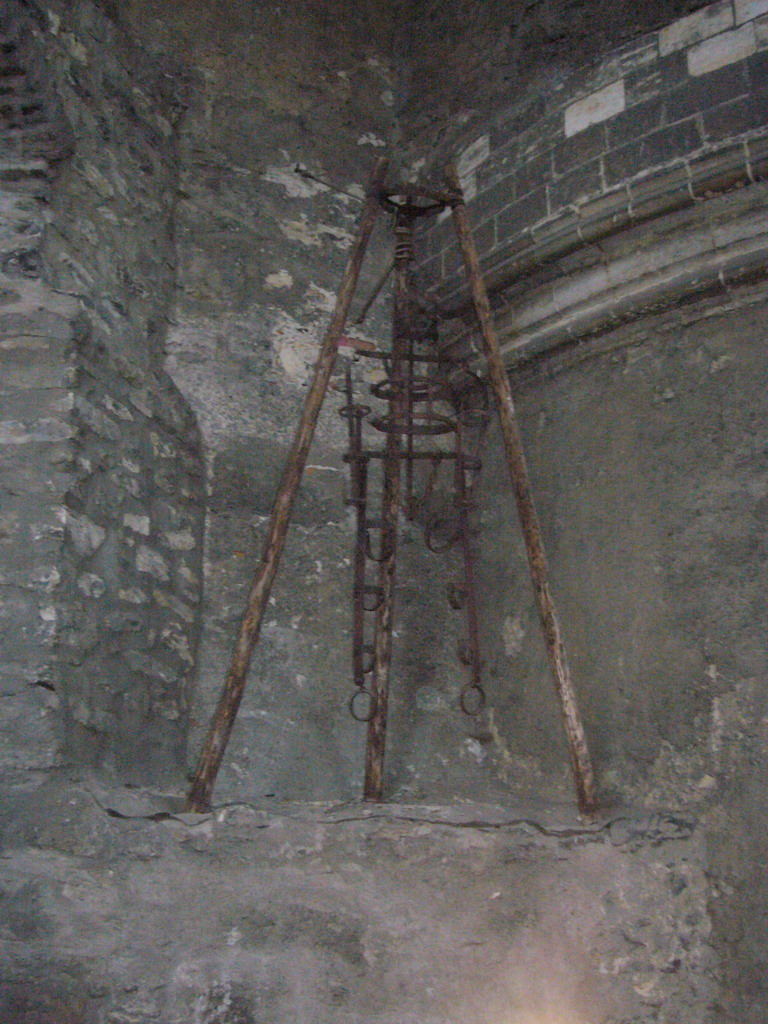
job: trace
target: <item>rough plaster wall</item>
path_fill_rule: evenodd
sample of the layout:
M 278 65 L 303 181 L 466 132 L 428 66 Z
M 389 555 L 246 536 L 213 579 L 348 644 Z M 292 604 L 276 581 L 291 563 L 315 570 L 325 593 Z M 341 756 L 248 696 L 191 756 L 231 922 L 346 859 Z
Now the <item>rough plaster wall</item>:
M 722 960 L 722 993 L 712 1012 L 727 1019 L 756 1022 L 765 1018 L 763 935 L 767 903 L 754 836 L 765 834 L 766 812 L 759 766 L 764 759 L 765 647 L 764 565 L 765 383 L 761 353 L 766 301 L 759 286 L 738 291 L 727 282 L 731 275 L 761 279 L 765 251 L 746 246 L 712 285 L 713 302 L 658 318 L 632 282 L 638 326 L 610 332 L 611 317 L 626 315 L 607 293 L 581 291 L 592 265 L 610 264 L 611 252 L 636 245 L 637 260 L 648 259 L 651 275 L 664 262 L 653 237 L 674 228 L 674 217 L 659 218 L 656 225 L 556 260 L 558 240 L 534 229 L 531 250 L 544 267 L 496 301 L 511 350 L 519 318 L 524 338 L 534 336 L 551 297 L 563 332 L 603 331 L 603 341 L 582 342 L 514 378 L 563 628 L 595 756 L 604 805 L 639 799 L 651 806 L 698 806 L 707 823 L 712 941 Z M 498 437 L 490 450 L 483 573 L 489 653 L 488 680 L 493 692 L 486 751 L 491 772 L 507 774 L 511 791 L 565 792 L 564 749 L 514 515 L 504 480 Z M 486 135 L 501 148 L 485 114 L 508 103 L 498 79 L 513 70 L 524 89 L 519 122 L 541 107 L 541 89 L 555 97 L 594 52 L 575 44 L 547 69 L 513 56 L 503 34 L 479 33 L 468 32 L 456 62 L 443 60 L 441 76 L 416 78 L 411 115 L 405 88 L 403 130 L 412 164 L 429 138 L 444 158 Z M 658 218 L 675 188 L 706 217 L 706 201 L 722 188 L 750 186 L 759 210 L 761 172 L 713 151 L 730 135 L 739 157 L 751 132 L 756 150 L 764 143 L 764 68 L 753 58 L 752 97 L 739 99 L 748 50 L 732 52 L 709 93 L 699 77 L 692 87 L 723 106 L 704 115 L 706 161 L 721 180 L 702 191 L 682 160 L 656 181 L 640 176 L 629 190 L 633 213 Z M 764 13 L 758 5 L 712 5 L 688 29 L 721 25 Z M 494 235 L 499 245 L 538 217 L 525 196 Z M 454 7 L 429 9 L 436 38 L 463 30 Z M 702 284 L 703 273 L 679 266 L 675 301 Z M 568 303 L 579 295 L 600 312 L 592 325 L 576 322 Z M 552 152 L 556 173 L 579 143 L 579 134 Z M 711 217 L 734 215 L 728 237 L 736 238 L 736 206 L 712 203 Z M 566 213 L 588 239 L 593 228 L 576 204 Z M 472 65 L 461 91 L 450 91 L 450 77 L 462 63 Z M 507 183 L 488 193 L 488 202 L 512 202 Z M 658 8 L 644 6 L 645 29 L 658 25 Z M 729 113 L 744 104 L 755 118 L 749 125 Z M 692 235 L 676 251 L 676 259 L 697 249 Z M 497 30 L 501 5 L 483 10 Z M 597 128 L 583 132 L 585 162 Z M 687 12 L 664 7 L 662 22 Z M 696 41 L 678 26 L 681 48 Z M 481 226 L 475 238 L 481 248 L 490 246 Z M 427 113 L 416 103 L 425 97 L 434 100 Z M 557 276 L 573 274 L 558 292 Z M 603 201 L 606 222 L 616 211 Z M 433 111 L 452 111 L 450 122 Z M 533 173 L 527 191 L 540 186 Z M 674 97 L 666 109 L 674 120 Z M 600 37 L 599 20 L 589 32 Z
M 299 415 L 309 373 L 332 308 L 360 208 L 358 198 L 373 160 L 392 139 L 391 13 L 372 3 L 340 11 L 338 4 L 318 3 L 297 9 L 259 5 L 201 6 L 191 19 L 188 5 L 130 4 L 120 15 L 151 47 L 188 67 L 192 85 L 180 139 L 182 172 L 176 217 L 177 299 L 167 345 L 167 367 L 196 410 L 205 443 L 208 475 L 204 632 L 190 755 L 194 758 L 221 687 L 276 488 Z M 280 574 L 256 653 L 250 682 L 219 783 L 220 798 L 276 794 L 297 797 L 357 796 L 361 787 L 363 727 L 349 718 L 352 520 L 346 506 L 345 425 L 335 412 L 342 399 L 332 390 L 321 417 Z M 422 713 L 414 709 L 413 692 L 421 687 L 421 703 L 439 703 L 451 733 L 449 759 L 462 761 L 466 726 L 441 694 L 456 674 L 453 656 L 443 657 L 441 628 L 446 618 L 443 567 L 433 563 L 415 539 L 404 544 L 397 667 L 392 732 L 403 741 L 390 760 L 390 793 L 423 794 L 420 761 L 428 761 L 432 780 L 440 780 L 443 766 L 432 743 L 422 750 Z M 381 219 L 359 287 L 357 310 L 371 291 L 391 250 L 392 236 Z M 358 335 L 387 343 L 390 328 L 382 301 Z M 435 613 L 424 617 L 423 582 L 430 570 L 436 575 Z M 295 174 L 297 163 L 353 194 L 341 195 Z
M 731 1020 L 758 1021 L 764 1013 L 763 940 L 768 903 L 755 841 L 765 830 L 766 804 L 759 777 L 765 756 L 766 646 L 765 568 L 766 382 L 764 353 L 765 297 L 758 291 L 740 293 L 726 309 L 710 303 L 609 334 L 599 341 L 544 359 L 516 379 L 515 390 L 564 632 L 596 765 L 603 806 L 639 802 L 650 808 L 696 808 L 707 823 L 714 943 L 725 956 L 724 1009 Z M 527 775 L 533 788 L 560 772 L 565 751 L 552 738 L 558 734 L 557 716 L 509 496 L 491 484 L 487 496 L 488 541 L 484 547 L 485 592 L 504 593 L 504 601 L 486 603 L 483 618 L 492 647 L 490 674 L 506 680 L 497 691 L 504 749 L 512 752 L 519 785 Z M 498 446 L 491 457 L 490 482 L 504 478 Z

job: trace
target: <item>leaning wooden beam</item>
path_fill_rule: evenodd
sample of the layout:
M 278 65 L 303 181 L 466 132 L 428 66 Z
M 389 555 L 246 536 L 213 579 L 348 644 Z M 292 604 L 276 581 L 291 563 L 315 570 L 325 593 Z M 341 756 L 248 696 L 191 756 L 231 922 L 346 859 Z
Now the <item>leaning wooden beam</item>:
M 400 428 L 405 418 L 404 364 L 407 342 L 408 255 L 404 259 L 396 258 L 394 265 L 394 320 L 391 351 L 390 394 L 387 419 L 388 429 L 383 470 L 384 476 L 381 518 L 381 543 L 384 549 L 378 576 L 379 600 L 376 613 L 371 691 L 372 713 L 368 723 L 363 794 L 364 801 L 382 801 L 392 644 L 398 527 L 401 499 Z M 405 252 L 410 252 L 411 224 L 399 217 L 395 229 L 397 238 L 406 237 Z
M 299 424 L 274 504 L 261 562 L 254 577 L 226 680 L 203 747 L 187 800 L 187 810 L 202 812 L 209 809 L 214 785 L 244 691 L 253 649 L 258 639 L 263 616 L 285 543 L 290 517 L 322 405 L 336 360 L 338 342 L 344 328 L 367 246 L 380 206 L 380 194 L 389 161 L 381 157 L 375 163 L 369 183 L 360 227 L 348 260 L 332 318 L 322 344 Z
M 449 187 L 457 194 L 451 204 L 455 225 L 483 343 L 490 381 L 496 400 L 509 470 L 528 558 L 530 574 L 568 742 L 580 812 L 586 816 L 594 815 L 596 804 L 593 773 L 588 748 L 562 640 L 560 626 L 549 584 L 548 571 L 539 522 L 534 503 L 522 441 L 516 418 L 509 380 L 499 347 L 487 293 L 485 288 L 456 169 L 451 165 L 446 172 Z

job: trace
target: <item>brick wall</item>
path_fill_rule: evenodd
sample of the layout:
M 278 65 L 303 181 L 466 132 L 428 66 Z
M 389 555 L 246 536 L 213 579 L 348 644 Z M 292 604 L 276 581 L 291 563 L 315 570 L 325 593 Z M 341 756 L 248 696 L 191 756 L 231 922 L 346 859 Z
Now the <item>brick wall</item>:
M 497 115 L 484 134 L 468 142 L 458 161 L 477 246 L 491 288 L 496 288 L 547 260 L 660 214 L 692 205 L 725 190 L 742 187 L 768 176 L 768 3 L 764 0 L 722 0 L 606 55 L 599 64 L 576 73 L 546 94 L 529 95 Z M 450 219 L 446 217 L 424 233 L 421 272 L 441 300 L 460 305 L 464 300 L 463 273 Z

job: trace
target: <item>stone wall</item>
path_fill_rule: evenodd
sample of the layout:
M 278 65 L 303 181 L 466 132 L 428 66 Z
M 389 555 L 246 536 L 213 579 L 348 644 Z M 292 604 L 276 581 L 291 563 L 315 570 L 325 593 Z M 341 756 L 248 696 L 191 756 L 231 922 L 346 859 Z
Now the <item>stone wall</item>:
M 175 121 L 180 111 L 179 82 L 154 65 L 94 6 L 84 4 L 32 10 L 25 24 L 25 60 L 70 139 L 69 152 L 57 168 L 42 256 L 50 287 L 68 298 L 67 358 L 69 469 L 71 474 L 59 517 L 65 533 L 56 572 L 61 609 L 57 639 L 57 687 L 63 702 L 66 758 L 118 768 L 124 778 L 146 778 L 177 771 L 184 762 L 189 689 L 194 670 L 198 631 L 202 529 L 200 452 L 195 423 L 184 401 L 162 369 L 165 314 L 172 295 L 174 260 L 172 225 L 176 185 Z
M 509 812 L 475 803 L 446 808 L 391 804 L 377 809 L 358 805 L 274 803 L 221 807 L 215 815 L 177 815 L 167 802 L 133 791 L 110 790 L 94 781 L 62 790 L 48 783 L 3 821 L 5 853 L 0 866 L 7 930 L 0 939 L 5 971 L 0 982 L 0 1017 L 16 1024 L 289 1024 L 467 1024 L 494 1024 L 679 1022 L 745 1018 L 706 1016 L 715 991 L 703 835 L 695 817 L 623 813 L 589 828 L 545 804 Z M 62 798 L 67 815 L 78 817 L 78 831 L 62 827 Z
M 631 44 L 639 37 L 707 6 L 709 0 L 649 0 L 641 5 L 624 0 L 606 0 L 598 6 L 570 0 L 488 0 L 479 6 L 470 0 L 431 0 L 418 4 L 400 4 L 394 41 L 399 73 L 396 108 L 403 141 L 413 148 L 412 158 L 429 161 L 436 131 L 454 156 L 461 140 L 483 133 L 490 116 L 520 101 L 525 108 L 525 97 L 559 91 L 572 73 L 602 59 L 607 53 Z
M 6 662 L 10 742 L 27 750 L 18 767 L 46 767 L 59 758 L 51 685 L 63 703 L 67 772 L 29 773 L 1 791 L 3 923 L 0 1015 L 19 1024 L 335 1022 L 598 1021 L 603 1024 L 764 1021 L 767 895 L 760 844 L 768 817 L 759 766 L 765 761 L 765 324 L 761 98 L 764 2 L 666 5 L 607 5 L 593 34 L 581 5 L 516 5 L 518 32 L 493 36 L 507 4 L 487 4 L 468 27 L 463 4 L 419 5 L 403 24 L 462 29 L 462 45 L 427 77 L 418 53 L 394 75 L 391 9 L 365 3 L 340 21 L 336 3 L 277 8 L 138 1 L 25 6 L 24 63 L 51 92 L 28 103 L 23 80 L 12 82 L 7 133 L 23 163 L 4 168 L 6 188 L 3 426 L 9 486 L 1 536 L 8 559 L 2 611 L 19 641 Z M 343 425 L 328 400 L 252 676 L 209 817 L 182 813 L 184 749 L 199 630 L 204 629 L 193 709 L 193 757 L 222 681 L 279 472 L 353 231 L 359 191 L 372 156 L 401 136 L 410 148 L 402 170 L 463 152 L 461 168 L 510 363 L 520 366 L 513 382 L 559 606 L 598 776 L 601 820 L 580 824 L 497 436 L 488 445 L 480 546 L 488 710 L 468 728 L 456 709 L 455 639 L 442 589 L 446 569 L 426 556 L 415 528 L 404 532 L 387 797 L 456 805 L 357 807 L 363 731 L 348 720 L 351 521 L 344 506 Z M 461 307 L 441 222 L 424 276 L 454 308 Z M 39 233 L 51 159 L 58 160 L 42 257 L 49 284 L 34 277 Z M 388 317 L 384 301 L 348 348 L 383 337 Z M 391 239 L 381 225 L 361 293 L 377 278 Z M 39 643 L 41 624 L 57 622 L 58 666 Z M 39 111 L 71 130 L 63 145 L 34 123 Z M 346 189 L 342 195 L 294 173 L 296 163 Z M 476 341 L 459 315 L 450 340 L 465 348 Z M 85 772 L 87 765 L 117 769 L 119 784 Z M 519 105 L 509 108 L 510 75 L 519 72 Z M 142 774 L 167 791 L 137 791 Z M 456 73 L 474 52 L 472 75 Z M 529 218 L 513 230 L 511 209 Z
M 467 125 L 462 136 L 442 140 L 432 160 L 433 168 L 450 159 L 457 160 L 483 270 L 494 292 L 530 273 L 540 265 L 637 225 L 701 203 L 721 192 L 744 187 L 765 178 L 768 119 L 768 23 L 760 4 L 716 3 L 605 55 L 596 63 L 527 95 L 516 94 L 514 102 L 495 111 L 469 142 Z M 450 221 L 446 218 L 423 241 L 423 274 L 443 303 L 458 305 L 466 300 L 461 261 Z M 603 291 L 608 282 L 598 281 L 592 290 Z
M 5 768 L 45 768 L 58 762 L 61 742 L 60 703 L 52 656 L 61 609 L 61 504 L 72 479 L 71 462 L 72 449 L 70 352 L 76 301 L 49 289 L 41 278 L 41 243 L 46 205 L 50 195 L 52 168 L 65 151 L 66 143 L 55 130 L 24 61 L 23 25 L 7 17 L 0 25 L 0 142 L 3 152 L 0 174 L 0 552 L 0 601 L 2 717 L 0 721 L 0 763 Z

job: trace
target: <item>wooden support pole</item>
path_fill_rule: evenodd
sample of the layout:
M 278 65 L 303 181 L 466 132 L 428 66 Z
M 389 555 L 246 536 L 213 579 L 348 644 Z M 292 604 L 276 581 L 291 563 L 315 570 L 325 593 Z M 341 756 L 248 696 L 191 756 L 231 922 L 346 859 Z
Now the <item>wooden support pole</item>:
M 285 543 L 290 517 L 322 405 L 336 360 L 338 342 L 344 328 L 366 250 L 380 208 L 380 197 L 388 164 L 387 159 L 379 158 L 373 167 L 359 230 L 348 260 L 332 318 L 322 344 L 302 414 L 274 504 L 261 562 L 253 580 L 225 684 L 204 745 L 187 799 L 187 810 L 203 812 L 209 809 L 214 785 L 243 694 L 253 649 L 258 639 L 263 616 Z
M 385 556 L 379 566 L 379 580 L 380 601 L 377 608 L 374 638 L 374 657 L 371 690 L 373 710 L 367 729 L 365 771 L 363 793 L 364 800 L 378 802 L 382 800 L 392 642 L 395 579 L 398 536 L 398 523 L 401 501 L 401 444 L 398 429 L 404 421 L 405 405 L 405 369 L 403 361 L 407 346 L 408 258 L 397 257 L 394 266 L 394 300 L 389 406 L 388 417 L 389 427 L 383 471 L 384 475 L 381 522 L 381 539 Z M 410 253 L 411 222 L 400 219 L 396 225 L 396 234 L 403 230 L 410 241 L 406 248 Z
M 482 276 L 456 169 L 451 165 L 446 172 L 447 182 L 457 197 L 452 203 L 453 217 L 482 339 L 491 384 L 496 400 L 509 470 L 528 558 L 530 574 L 568 742 L 580 813 L 592 817 L 596 809 L 593 773 L 586 739 L 566 658 L 558 617 L 550 590 L 547 566 L 539 522 L 534 503 L 522 441 L 516 418 L 509 380 L 502 358 L 494 326 L 490 305 Z

